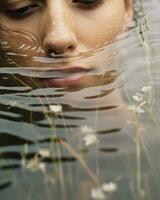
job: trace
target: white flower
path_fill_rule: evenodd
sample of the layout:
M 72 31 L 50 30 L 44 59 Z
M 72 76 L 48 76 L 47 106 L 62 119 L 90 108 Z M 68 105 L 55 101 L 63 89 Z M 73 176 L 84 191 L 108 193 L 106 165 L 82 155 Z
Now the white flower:
M 38 157 L 35 157 L 32 159 L 27 163 L 26 164 L 26 169 L 30 169 L 32 171 L 36 171 L 38 169 L 39 161 Z
M 152 88 L 151 86 L 143 86 L 141 89 L 141 91 L 146 92 L 150 91 Z
M 134 103 L 133 105 L 129 105 L 127 109 L 133 112 L 142 114 L 143 112 L 144 114 L 144 110 L 140 107 L 142 106 L 136 106 Z
M 86 125 L 84 126 L 82 126 L 81 129 L 81 134 L 83 137 L 84 144 L 85 146 L 89 146 L 97 143 L 98 141 L 96 134 L 95 134 L 93 129 L 90 127 Z
M 50 111 L 56 114 L 63 112 L 62 111 L 62 106 L 60 105 L 49 105 L 49 107 Z
M 38 153 L 39 153 L 40 156 L 44 158 L 49 157 L 50 157 L 50 151 L 47 149 L 40 149 Z
M 102 190 L 106 192 L 112 192 L 116 191 L 117 187 L 117 185 L 115 183 L 111 182 L 109 183 L 104 183 L 102 186 Z
M 94 144 L 97 144 L 98 142 L 98 140 L 95 134 L 87 134 L 89 135 L 85 135 L 83 139 L 84 141 L 85 146 L 90 146 Z
M 110 193 L 116 191 L 117 189 L 117 185 L 115 183 L 111 182 L 109 183 L 103 183 L 102 186 L 95 188 L 94 187 L 91 191 L 91 195 L 92 199 L 96 199 L 101 200 L 106 199 L 106 193 Z
M 81 133 L 82 135 L 93 134 L 94 132 L 92 128 L 86 125 L 84 126 L 82 126 L 81 129 Z
M 34 157 L 34 158 L 29 161 L 29 162 L 25 164 L 25 168 L 34 172 L 39 170 L 43 172 L 46 172 L 46 167 L 45 163 L 41 162 L 37 156 Z
M 94 199 L 101 200 L 106 199 L 106 197 L 104 193 L 105 192 L 103 192 L 101 187 L 97 187 L 99 188 L 93 188 L 91 191 L 91 198 Z
M 132 97 L 135 101 L 140 102 L 143 100 L 143 95 L 139 93 L 135 93 L 137 94 L 132 96 Z

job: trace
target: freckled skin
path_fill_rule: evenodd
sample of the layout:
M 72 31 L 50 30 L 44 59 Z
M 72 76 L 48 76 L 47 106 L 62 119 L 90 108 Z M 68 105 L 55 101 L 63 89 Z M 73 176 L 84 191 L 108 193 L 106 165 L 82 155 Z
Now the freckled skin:
M 6 16 L 0 9 L 0 24 L 3 28 L 0 31 L 0 41 L 8 42 L 7 46 L 10 47 L 2 50 L 6 53 L 10 52 L 18 54 L 24 54 L 28 57 L 19 56 L 21 57 L 14 56 L 10 56 L 18 66 L 29 67 L 38 67 L 41 71 L 45 64 L 36 62 L 31 61 L 33 56 L 49 57 L 49 53 L 54 52 L 58 54 L 66 54 L 70 56 L 79 55 L 79 54 L 101 46 L 106 43 L 112 42 L 117 35 L 124 30 L 127 24 L 132 19 L 132 0 L 103 0 L 103 2 L 93 9 L 83 9 L 72 3 L 72 0 L 46 0 L 46 4 L 44 5 L 30 16 L 21 20 L 16 20 Z M 106 84 L 109 79 L 111 84 L 115 83 L 115 76 L 111 77 L 107 74 L 110 72 L 106 72 L 104 75 L 86 76 L 80 83 L 76 83 L 80 88 Z M 115 105 L 121 105 L 118 111 L 117 110 L 112 115 L 118 116 L 119 112 L 123 123 L 122 112 L 125 119 L 129 119 L 128 111 L 125 107 L 120 94 L 117 91 L 107 98 L 107 101 L 111 103 L 115 102 Z M 69 63 L 69 65 L 77 66 L 78 65 L 85 67 L 89 65 L 98 67 L 101 66 L 99 60 L 95 58 L 90 61 L 82 60 L 75 63 Z M 6 0 L 4 1 L 16 2 L 14 6 L 17 7 L 21 7 L 23 2 L 34 2 L 34 0 Z M 32 79 L 21 77 L 21 79 L 25 84 L 30 85 L 34 82 L 39 83 L 37 79 Z M 52 64 L 52 68 L 64 66 L 64 63 L 59 63 L 59 66 Z M 73 84 L 71 87 L 68 83 L 68 88 L 73 89 Z M 2 30 L 7 28 L 7 31 Z M 33 39 L 31 35 L 34 35 Z M 62 82 L 62 88 L 64 85 Z
M 0 24 L 7 27 L 7 29 L 14 30 L 22 30 L 29 33 L 34 35 L 36 39 L 36 44 L 39 48 L 39 50 L 32 48 L 32 51 L 26 49 L 25 52 L 29 57 L 36 56 L 41 56 L 48 57 L 49 53 L 53 51 L 59 54 L 66 54 L 70 56 L 78 54 L 100 46 L 113 40 L 117 35 L 119 33 L 124 30 L 125 26 L 132 16 L 132 0 L 105 0 L 93 9 L 83 9 L 75 4 L 71 1 L 61 0 L 46 0 L 46 4 L 36 11 L 30 16 L 21 20 L 16 20 L 6 16 L 3 12 L 0 11 Z M 20 43 L 24 42 L 25 44 L 25 39 L 18 34 L 11 33 L 15 36 L 12 37 L 1 30 L 0 37 L 1 39 L 8 42 L 10 47 L 7 51 L 18 53 L 23 52 L 17 48 Z M 20 65 L 26 66 L 24 58 L 13 59 Z M 15 7 L 17 6 L 21 7 L 22 0 L 21 1 L 9 0 L 12 4 L 13 1 Z M 25 0 L 22 2 L 29 2 Z M 29 46 L 29 41 L 27 41 L 27 42 Z

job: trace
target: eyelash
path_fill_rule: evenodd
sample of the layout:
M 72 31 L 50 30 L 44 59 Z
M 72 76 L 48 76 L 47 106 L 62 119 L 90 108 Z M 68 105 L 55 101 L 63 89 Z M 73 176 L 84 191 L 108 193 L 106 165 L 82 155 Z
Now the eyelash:
M 83 9 L 94 9 L 95 8 L 103 2 L 103 0 L 73 0 L 73 3 L 77 3 L 77 6 Z
M 30 4 L 32 5 L 28 5 L 17 9 L 6 9 L 4 10 L 7 15 L 12 18 L 15 19 L 19 20 L 22 19 L 26 18 L 33 14 L 35 10 L 36 11 L 39 7 L 39 5 L 37 4 Z M 97 7 L 104 1 L 102 0 L 74 0 L 71 2 L 78 5 L 76 6 L 82 9 L 93 9 Z
M 35 10 L 38 9 L 39 6 L 36 4 L 32 4 L 30 5 L 29 5 L 22 7 L 18 9 L 13 9 L 9 10 L 11 9 L 6 9 L 5 12 L 9 17 L 16 19 L 22 19 L 28 17 L 33 13 L 34 13 Z

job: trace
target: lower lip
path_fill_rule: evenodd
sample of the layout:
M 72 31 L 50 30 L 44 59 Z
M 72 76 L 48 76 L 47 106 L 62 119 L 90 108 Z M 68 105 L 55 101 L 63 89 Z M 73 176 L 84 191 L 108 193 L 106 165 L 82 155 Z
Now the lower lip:
M 77 73 L 79 74 L 70 75 L 66 77 L 60 78 L 51 78 L 40 80 L 40 82 L 49 87 L 77 87 L 84 84 L 85 80 L 85 78 L 88 76 L 82 73 L 82 74 Z

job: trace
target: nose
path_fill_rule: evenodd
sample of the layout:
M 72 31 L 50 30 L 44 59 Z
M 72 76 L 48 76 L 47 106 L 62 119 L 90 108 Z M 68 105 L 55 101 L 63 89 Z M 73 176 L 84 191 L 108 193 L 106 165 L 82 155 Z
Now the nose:
M 76 49 L 77 45 L 77 40 L 76 36 L 74 32 L 71 28 L 64 20 L 64 19 L 53 18 L 52 23 L 51 21 L 50 26 L 48 23 L 48 28 L 47 28 L 45 36 L 43 42 L 43 48 L 48 56 L 56 55 L 59 54 L 70 55 L 74 53 Z

